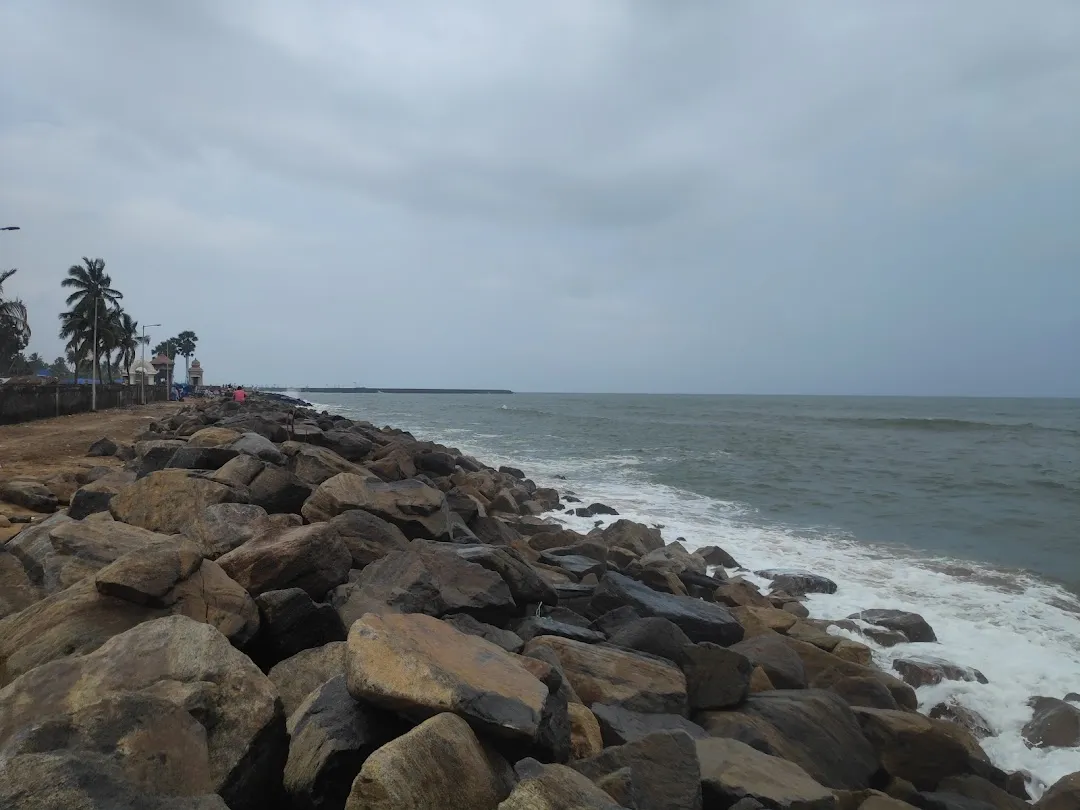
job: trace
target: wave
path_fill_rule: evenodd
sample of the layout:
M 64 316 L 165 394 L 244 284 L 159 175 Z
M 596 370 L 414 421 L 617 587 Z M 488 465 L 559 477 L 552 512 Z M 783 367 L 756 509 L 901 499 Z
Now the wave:
M 1035 431 L 1059 432 L 1080 436 L 1080 431 L 1064 428 L 1043 426 L 1028 422 L 1024 423 L 992 422 L 941 417 L 826 417 L 823 422 L 873 428 L 936 431 Z

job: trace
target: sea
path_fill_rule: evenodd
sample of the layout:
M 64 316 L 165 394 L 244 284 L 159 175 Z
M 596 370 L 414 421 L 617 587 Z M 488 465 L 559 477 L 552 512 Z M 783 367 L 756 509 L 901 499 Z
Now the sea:
M 748 569 L 797 568 L 825 575 L 839 583 L 836 595 L 812 595 L 806 604 L 814 618 L 842 618 L 870 608 L 895 608 L 920 612 L 936 630 L 939 643 L 873 647 L 877 662 L 887 670 L 896 656 L 931 655 L 982 671 L 989 683 L 949 681 L 917 690 L 922 710 L 950 700 L 981 713 L 997 732 L 982 745 L 1000 768 L 1029 772 L 1034 796 L 1060 777 L 1080 769 L 1080 749 L 1031 749 L 1021 739 L 1030 697 L 1080 692 L 1080 400 L 1025 399 L 539 394 L 487 395 L 300 394 L 333 413 L 409 430 L 419 437 L 454 446 L 488 463 L 520 467 L 539 484 L 612 506 L 624 517 L 661 527 L 666 541 L 682 538 L 688 548 L 719 544 Z M 588 531 L 594 520 L 557 514 L 571 528 Z

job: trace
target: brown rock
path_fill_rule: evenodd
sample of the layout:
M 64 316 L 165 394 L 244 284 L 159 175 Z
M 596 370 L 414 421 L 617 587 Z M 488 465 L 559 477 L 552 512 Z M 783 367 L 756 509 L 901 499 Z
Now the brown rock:
M 731 650 L 747 658 L 752 664 L 763 668 L 771 683 L 780 689 L 802 689 L 808 687 L 805 669 L 799 655 L 786 644 L 784 639 L 778 633 L 768 632 L 752 637 L 732 646 Z
M 291 716 L 304 700 L 307 695 L 321 685 L 335 676 L 344 674 L 345 642 L 333 642 L 319 647 L 305 650 L 277 664 L 269 671 L 268 676 L 279 692 L 286 716 Z
M 128 485 L 134 482 L 136 477 L 134 473 L 121 470 L 115 470 L 80 487 L 71 495 L 69 501 L 68 516 L 73 519 L 80 520 L 85 518 L 92 514 L 108 511 L 112 498 Z
M 256 536 L 269 530 L 274 524 L 262 507 L 253 504 L 223 503 L 210 506 L 197 515 L 190 525 L 185 528 L 185 536 L 195 544 L 206 559 L 214 560 L 242 545 Z
M 775 687 L 762 667 L 758 666 L 753 669 L 750 679 L 750 693 L 755 694 L 773 690 Z
M 977 712 L 954 701 L 950 700 L 936 704 L 929 712 L 929 716 L 933 719 L 940 719 L 949 720 L 961 726 L 971 733 L 978 739 L 984 738 L 996 734 L 995 730 L 988 720 Z
M 586 777 L 564 765 L 542 765 L 534 760 L 528 761 L 527 771 L 520 762 L 517 767 L 522 777 L 508 798 L 498 806 L 498 810 L 564 810 L 568 808 L 588 808 L 592 810 L 623 810 L 605 792 Z
M 745 629 L 745 639 L 769 632 L 785 634 L 795 625 L 798 620 L 793 614 L 773 607 L 744 606 L 732 608 L 732 613 Z
M 358 509 L 344 512 L 333 518 L 329 523 L 346 544 L 352 557 L 352 569 L 361 569 L 395 551 L 405 550 L 410 542 L 398 527 L 368 512 Z
M 223 447 L 231 444 L 240 438 L 242 434 L 229 428 L 213 427 L 206 427 L 191 435 L 187 443 L 189 447 L 208 448 Z
M 987 683 L 985 676 L 977 670 L 956 665 L 942 659 L 926 657 L 916 658 L 907 657 L 894 659 L 892 667 L 899 673 L 905 682 L 916 688 L 926 685 L 935 685 L 945 680 L 967 681 L 983 683 Z
M 380 480 L 374 473 L 362 466 L 349 461 L 328 448 L 297 442 L 286 442 L 281 448 L 289 458 L 288 468 L 302 481 L 312 487 L 317 487 L 327 480 L 341 473 L 350 473 L 374 481 Z
M 45 485 L 38 481 L 27 479 L 16 479 L 0 483 L 0 500 L 37 512 L 50 513 L 55 512 L 58 506 L 58 498 Z
M 608 547 L 620 547 L 628 550 L 640 557 L 645 555 L 651 551 L 664 547 L 664 542 L 659 530 L 625 519 L 621 519 L 604 528 L 590 533 L 590 537 L 599 537 Z
M 1062 778 L 1047 790 L 1035 805 L 1036 810 L 1077 810 L 1080 806 L 1080 770 Z
M 772 608 L 771 602 L 752 584 L 743 580 L 736 579 L 724 583 L 718 587 L 714 593 L 714 601 L 732 607 L 755 607 Z
M 733 707 L 744 701 L 749 693 L 754 666 L 747 657 L 735 650 L 705 643 L 683 647 L 680 664 L 687 680 L 688 700 L 691 711 L 713 710 Z
M 235 490 L 187 470 L 171 469 L 152 473 L 125 488 L 113 498 L 110 504 L 110 512 L 116 520 L 163 534 L 178 534 L 210 505 L 241 500 Z
M 594 714 L 586 707 L 577 703 L 568 704 L 568 710 L 571 727 L 571 758 L 575 760 L 585 759 L 598 755 L 604 749 L 600 727 Z
M 787 637 L 785 642 L 794 649 L 802 659 L 809 683 L 813 687 L 828 688 L 838 676 L 865 676 L 880 680 L 888 689 L 899 706 L 903 709 L 917 710 L 918 700 L 913 689 L 897 678 L 874 668 L 846 661 L 811 644 Z
M 352 509 L 362 509 L 398 526 L 408 538 L 439 539 L 449 532 L 450 511 L 443 493 L 418 481 L 407 480 L 389 483 L 372 482 L 356 474 L 342 473 L 327 480 L 315 491 L 302 510 L 304 517 L 313 522 L 327 520 Z
M 208 476 L 209 479 L 235 489 L 249 486 L 266 469 L 266 465 L 259 459 L 250 455 L 242 454 L 232 459 Z
M 838 802 L 833 793 L 815 781 L 797 765 L 760 752 L 736 740 L 715 738 L 697 740 L 705 807 L 728 807 L 745 798 L 753 798 L 763 806 L 777 810 L 834 810 Z
M 19 560 L 6 550 L 0 550 L 0 619 L 24 609 L 41 599 L 45 595 L 40 588 L 31 582 Z
M 343 540 L 330 524 L 321 523 L 264 533 L 219 558 L 218 563 L 232 578 L 254 596 L 267 591 L 299 587 L 315 600 L 321 600 L 327 592 L 348 579 L 352 557 Z
M 1022 736 L 1029 746 L 1038 748 L 1057 747 L 1073 747 L 1080 746 L 1080 708 L 1069 702 L 1049 697 L 1036 697 L 1029 702 L 1033 710 L 1032 719 L 1023 727 Z

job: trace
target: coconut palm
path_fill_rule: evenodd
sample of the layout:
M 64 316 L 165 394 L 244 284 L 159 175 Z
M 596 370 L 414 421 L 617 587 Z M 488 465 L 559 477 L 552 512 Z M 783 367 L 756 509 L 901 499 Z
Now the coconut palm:
M 100 325 L 98 321 L 103 309 L 118 307 L 123 296 L 121 292 L 111 287 L 112 279 L 105 271 L 105 261 L 99 258 L 91 259 L 83 256 L 83 265 L 73 265 L 69 268 L 67 277 L 63 279 L 62 286 L 73 290 L 65 302 L 72 310 L 61 315 L 62 323 L 66 317 L 78 315 L 80 317 L 70 319 L 70 324 L 79 323 L 90 326 L 89 333 L 81 338 L 84 342 L 88 340 L 93 356 L 93 365 L 95 376 L 100 376 L 99 360 L 101 344 L 97 334 Z M 62 326 L 61 337 L 69 337 Z
M 25 348 L 29 341 L 31 333 L 26 308 L 20 299 L 6 299 L 3 294 L 3 282 L 15 274 L 17 270 L 14 269 L 0 273 L 0 356 L 7 361 L 4 365 L 10 365 L 15 356 Z
M 174 340 L 174 344 L 176 348 L 176 353 L 184 357 L 185 361 L 185 380 L 187 380 L 190 366 L 190 358 L 194 355 L 198 338 L 196 334 L 191 330 L 181 331 Z
M 144 342 L 148 342 L 150 338 L 146 338 L 139 334 L 138 324 L 128 313 L 118 309 L 115 313 L 114 331 L 117 339 L 115 349 L 117 353 L 116 363 L 120 369 L 129 369 L 135 360 L 138 349 Z

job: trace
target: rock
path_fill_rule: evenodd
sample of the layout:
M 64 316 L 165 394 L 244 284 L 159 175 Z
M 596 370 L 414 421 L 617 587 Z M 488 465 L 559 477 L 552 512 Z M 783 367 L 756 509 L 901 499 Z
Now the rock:
M 457 468 L 456 456 L 440 451 L 432 451 L 419 454 L 413 459 L 419 470 L 438 476 L 451 476 L 456 472 Z
M 329 430 L 324 433 L 325 446 L 335 452 L 340 456 L 350 462 L 358 462 L 364 460 L 371 452 L 374 446 L 372 442 L 355 432 L 335 430 Z
M 423 613 L 434 616 L 460 612 L 485 613 L 514 611 L 516 606 L 508 587 L 499 575 L 477 564 L 466 561 L 452 551 L 438 548 L 439 544 L 412 543 L 407 549 L 391 553 L 364 568 L 355 581 L 336 589 L 331 599 L 347 627 L 366 612 L 383 610 L 385 605 L 403 613 Z
M 250 502 L 262 507 L 270 514 L 298 514 L 311 495 L 313 489 L 286 469 L 273 466 L 265 466 L 249 484 Z
M 243 434 L 256 433 L 274 443 L 286 442 L 289 438 L 288 432 L 284 426 L 258 414 L 243 414 L 223 419 L 218 423 L 218 427 L 227 427 Z
M 981 777 L 974 775 L 947 777 L 938 786 L 937 791 L 966 797 L 975 801 L 982 802 L 997 810 L 1029 810 L 1030 806 L 1026 801 L 1010 794 L 1001 788 Z
M 809 618 L 809 611 L 801 602 L 785 602 L 781 609 L 794 615 L 798 618 Z
M 288 720 L 287 729 L 290 736 L 289 755 L 284 774 L 284 786 L 296 807 L 309 809 L 343 807 L 349 795 L 353 781 L 367 758 L 376 750 L 407 730 L 400 720 L 389 714 L 354 701 L 347 691 L 344 675 L 338 675 L 312 691 Z
M 275 665 L 268 673 L 269 678 L 279 691 L 285 714 L 291 716 L 301 704 L 308 694 L 333 677 L 344 674 L 345 642 L 332 642 L 321 647 L 307 649 Z
M 31 753 L 13 757 L 0 765 L 0 805 L 7 810 L 118 810 L 229 810 L 223 799 L 216 795 L 169 797 L 148 794 L 146 788 L 129 781 L 121 770 L 104 757 L 87 753 L 58 752 L 54 753 Z
M 750 694 L 756 694 L 762 692 L 770 691 L 775 688 L 765 672 L 761 667 L 754 667 L 750 679 Z
M 840 696 L 851 706 L 860 706 L 874 708 L 896 710 L 900 708 L 892 694 L 884 684 L 878 679 L 866 676 L 846 676 L 838 674 L 837 678 L 829 684 L 827 688 Z
M 717 587 L 713 596 L 714 601 L 730 607 L 752 607 L 772 608 L 771 602 L 755 586 L 748 582 L 739 580 L 732 580 Z
M 889 796 L 873 793 L 859 804 L 858 810 L 911 810 L 913 805 L 895 798 Z
M 785 642 L 798 653 L 803 662 L 809 684 L 817 688 L 828 688 L 837 678 L 845 676 L 864 676 L 874 678 L 882 682 L 902 709 L 916 710 L 918 706 L 918 699 L 912 687 L 895 677 L 874 668 L 843 660 L 811 644 L 790 638 L 785 638 Z
M 192 544 L 183 542 L 174 544 L 171 539 L 162 537 L 159 542 L 153 542 L 133 553 L 129 553 L 99 571 L 95 579 L 95 587 L 99 594 L 117 598 L 134 604 L 161 607 L 166 606 L 169 594 L 178 583 L 191 577 L 202 565 L 203 559 L 197 548 Z
M 251 456 L 239 455 L 228 462 L 219 469 L 206 476 L 211 480 L 235 489 L 247 488 L 265 468 L 266 464 Z
M 222 447 L 227 446 L 240 439 L 242 434 L 230 429 L 211 426 L 200 429 L 189 437 L 187 444 L 191 447 Z
M 931 709 L 928 716 L 934 719 L 942 719 L 954 722 L 973 734 L 975 738 L 979 739 L 994 735 L 997 733 L 987 719 L 977 712 L 954 701 L 950 700 L 936 704 Z M 877 708 L 889 708 L 883 706 Z
M 873 609 L 850 615 L 848 619 L 859 619 L 903 634 L 910 642 L 936 642 L 937 638 L 932 628 L 920 614 L 896 610 L 884 609 Z
M 480 622 L 468 614 L 457 614 L 443 617 L 443 620 L 450 624 L 460 632 L 482 638 L 496 645 L 509 652 L 519 653 L 525 644 L 524 640 L 514 632 L 502 629 Z
M 0 619 L 23 610 L 39 600 L 45 595 L 41 588 L 32 583 L 22 565 L 16 557 L 7 551 L 0 550 Z
M 772 569 L 763 571 L 755 572 L 760 576 L 771 580 L 773 592 L 782 591 L 790 596 L 797 597 L 813 593 L 834 594 L 837 590 L 836 583 L 825 577 L 805 571 Z
M 892 647 L 898 644 L 908 643 L 908 637 L 901 632 L 874 625 L 869 625 L 865 622 L 858 622 L 849 619 L 830 621 L 831 625 L 859 634 L 884 647 Z
M 217 470 L 238 455 L 236 451 L 228 448 L 195 447 L 189 445 L 178 448 L 169 459 L 164 468 L 210 470 Z
M 71 497 L 67 513 L 70 518 L 77 520 L 83 519 L 94 513 L 107 512 L 112 499 L 117 494 L 124 488 L 135 481 L 135 474 L 126 471 L 116 470 L 107 475 L 97 479 L 78 488 Z
M 412 479 L 418 474 L 412 456 L 408 450 L 398 447 L 388 454 L 369 464 L 369 469 L 384 481 L 392 482 Z M 374 455 L 379 458 L 379 451 Z
M 314 602 L 306 592 L 299 588 L 272 590 L 258 595 L 255 601 L 259 611 L 260 629 L 257 641 L 248 654 L 265 670 L 279 662 L 309 648 L 320 647 L 332 642 L 343 642 L 346 637 L 346 631 L 336 611 L 328 604 Z
M 423 719 L 447 710 L 463 716 L 473 726 L 496 737 L 527 742 L 536 739 L 549 690 L 519 664 L 514 656 L 486 640 L 459 632 L 446 623 L 422 614 L 386 614 L 382 616 L 368 614 L 352 624 L 347 641 L 346 670 L 348 688 L 353 697 L 403 714 L 414 719 Z
M 699 644 L 685 646 L 680 655 L 680 664 L 686 678 L 689 707 L 691 711 L 715 710 L 733 707 L 743 702 L 749 694 L 751 677 L 754 667 L 744 655 L 733 650 L 704 642 Z
M 352 569 L 361 569 L 393 552 L 407 549 L 409 542 L 398 527 L 368 512 L 358 509 L 344 512 L 331 519 L 328 523 L 342 539 L 352 555 Z
M 643 617 L 653 616 L 670 620 L 684 631 L 692 642 L 707 641 L 725 646 L 736 643 L 743 638 L 743 628 L 724 607 L 692 598 L 661 594 L 642 584 L 614 572 L 609 572 L 604 576 L 592 597 L 588 606 L 593 616 L 599 616 L 623 605 L 630 605 Z
M 911 798 L 911 802 L 921 810 L 993 810 L 993 805 L 953 793 L 952 792 L 918 792 Z
M 1035 804 L 1036 810 L 1075 810 L 1080 807 L 1080 770 L 1062 778 L 1047 790 Z
M 593 758 L 572 763 L 571 767 L 595 781 L 625 770 L 630 772 L 633 801 L 632 806 L 638 810 L 700 810 L 702 806 L 701 787 L 701 774 L 695 742 L 689 735 L 679 731 L 652 733 L 634 742 L 606 749 Z
M 347 460 L 329 448 L 318 447 L 313 445 L 294 442 L 287 442 L 281 447 L 287 456 L 290 470 L 301 480 L 312 487 L 317 487 L 327 480 L 341 473 L 351 473 L 370 480 L 379 480 L 373 473 L 362 466 Z
M 485 750 L 468 724 L 454 714 L 444 713 L 431 718 L 404 735 L 383 746 L 368 757 L 355 780 L 345 806 L 346 810 L 477 810 L 496 807 L 509 793 L 510 779 L 506 774 L 507 766 Z
M 729 807 L 740 800 L 751 798 L 774 810 L 833 810 L 838 804 L 833 793 L 816 782 L 798 765 L 760 752 L 743 743 L 730 739 L 708 738 L 695 741 L 701 770 L 702 788 L 705 807 Z
M 526 478 L 525 473 L 519 469 L 507 466 L 501 466 L 498 468 L 498 472 L 506 474 L 518 479 L 522 480 Z M 453 470 L 451 472 L 445 474 L 452 474 Z
M 88 457 L 110 457 L 116 454 L 118 447 L 115 441 L 107 437 L 104 437 L 91 444 L 87 454 Z
M 621 519 L 601 530 L 593 532 L 590 536 L 597 537 L 610 548 L 618 547 L 626 549 L 640 557 L 665 545 L 659 530 L 629 520 Z
M 209 506 L 196 516 L 184 532 L 186 537 L 198 547 L 205 558 L 214 560 L 242 545 L 257 535 L 269 531 L 272 525 L 264 508 L 252 504 L 222 503 Z
M 738 568 L 742 567 L 738 563 L 730 554 L 720 547 L 714 546 L 705 546 L 695 551 L 696 554 L 706 561 L 709 566 L 722 566 L 726 568 Z
M 636 712 L 617 706 L 594 703 L 590 708 L 599 725 L 604 745 L 613 746 L 635 741 L 655 732 L 674 731 L 683 731 L 693 738 L 698 738 L 708 736 L 704 729 L 682 716 L 676 714 Z
M 15 479 L 0 484 L 0 499 L 8 503 L 20 506 L 35 512 L 50 513 L 55 512 L 58 506 L 58 498 L 45 485 L 37 481 Z
M 589 758 L 600 754 L 604 747 L 603 740 L 599 724 L 594 714 L 586 707 L 578 703 L 570 703 L 567 708 L 571 726 L 571 759 L 576 760 Z
M 505 581 L 516 603 L 521 606 L 539 603 L 546 605 L 558 605 L 558 597 L 554 588 L 542 578 L 519 551 L 511 547 L 498 548 L 482 545 L 454 546 L 453 552 L 461 558 L 495 572 Z
M 498 805 L 498 810 L 563 810 L 567 808 L 586 808 L 600 810 L 623 810 L 605 792 L 584 776 L 564 765 L 542 765 L 534 760 L 526 760 L 518 763 L 517 768 L 521 779 L 506 800 Z
M 935 685 L 945 680 L 965 681 L 987 683 L 986 677 L 976 669 L 959 666 L 938 658 L 923 657 L 919 658 L 898 658 L 893 661 L 892 668 L 899 673 L 904 681 L 915 688 L 927 685 Z
M 217 792 L 233 810 L 257 810 L 277 800 L 286 752 L 285 728 L 275 688 L 247 657 L 231 647 L 227 639 L 211 627 L 178 615 L 144 623 L 111 639 L 92 653 L 52 661 L 21 677 L 0 691 L 0 743 L 11 756 L 22 746 L 33 747 L 35 753 L 66 749 L 107 754 L 128 779 L 152 795 Z
M 152 473 L 123 489 L 110 501 L 110 512 L 116 520 L 163 534 L 179 534 L 210 505 L 228 502 L 236 502 L 241 500 L 233 489 L 186 470 L 164 470 Z
M 858 707 L 853 709 L 858 718 L 864 734 L 877 751 L 882 765 L 891 775 L 911 782 L 918 790 L 933 790 L 943 778 L 975 772 L 973 762 L 984 759 L 975 742 L 964 739 L 961 729 L 948 721 L 934 720 L 911 712 L 882 710 Z
M 231 577 L 254 596 L 267 591 L 301 587 L 312 599 L 320 600 L 333 588 L 347 580 L 352 558 L 344 542 L 329 524 L 322 523 L 290 528 L 283 531 L 272 531 L 259 535 L 219 558 L 218 563 Z
M 703 576 L 707 575 L 707 564 L 703 558 L 695 554 L 689 553 L 682 544 L 675 542 L 649 552 L 639 558 L 639 563 L 644 569 L 653 568 L 670 571 L 676 574 L 687 572 L 699 574 Z
M 134 448 L 136 457 L 133 467 L 140 479 L 150 473 L 163 470 L 175 452 L 186 445 L 186 441 L 175 439 L 153 439 L 135 442 Z
M 1033 709 L 1032 719 L 1023 727 L 1022 736 L 1029 747 L 1043 748 L 1054 747 L 1073 747 L 1080 746 L 1080 708 L 1069 702 L 1050 697 L 1038 697 L 1029 702 Z
M 632 607 L 627 605 L 617 608 L 602 615 L 593 622 L 591 626 L 610 637 L 615 635 L 621 628 L 641 618 L 640 614 Z
M 778 689 L 804 689 L 808 685 L 806 673 L 802 660 L 796 652 L 776 633 L 765 633 L 732 645 L 731 649 L 747 658 L 754 665 L 762 667 L 772 684 Z
M 351 509 L 362 509 L 398 526 L 408 538 L 437 539 L 447 534 L 449 527 L 449 512 L 444 493 L 415 481 L 403 481 L 391 483 L 372 483 L 357 475 L 342 473 L 322 483 L 304 506 L 302 512 L 309 521 L 327 520 Z
M 674 623 L 664 618 L 650 617 L 631 621 L 621 626 L 610 638 L 611 643 L 617 646 L 638 651 L 665 658 L 678 664 L 682 661 L 683 650 L 692 643 L 685 633 Z
M 517 625 L 516 630 L 517 634 L 525 643 L 537 636 L 547 636 L 567 638 L 590 644 L 603 642 L 607 638 L 601 633 L 575 625 L 562 623 L 546 617 L 530 616 Z
M 556 687 L 556 691 L 562 700 L 571 705 L 575 704 L 583 705 L 580 698 L 575 691 L 554 649 L 545 645 L 540 644 L 533 647 L 527 651 L 523 651 L 523 658 L 530 658 L 544 662 L 559 673 L 562 682 Z M 527 665 L 525 661 L 522 665 Z
M 686 714 L 686 678 L 677 667 L 661 660 L 613 648 L 586 644 L 568 639 L 548 636 L 539 636 L 526 643 L 525 654 L 539 646 L 548 646 L 555 652 L 573 689 L 586 705 L 597 703 L 621 706 L 634 711 L 680 714 Z

